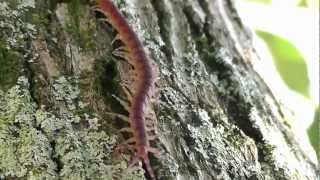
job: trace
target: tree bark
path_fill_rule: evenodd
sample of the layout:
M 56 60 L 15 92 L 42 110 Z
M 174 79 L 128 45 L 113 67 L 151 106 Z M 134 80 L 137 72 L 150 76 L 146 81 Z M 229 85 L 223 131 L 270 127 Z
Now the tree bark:
M 210 179 L 291 180 L 313 180 L 319 177 L 317 162 L 313 162 L 283 120 L 285 116 L 276 100 L 250 63 L 254 59 L 259 59 L 251 42 L 251 32 L 243 25 L 231 0 L 113 0 L 125 15 L 144 44 L 159 71 L 159 80 L 156 85 L 160 96 L 155 106 L 159 139 L 154 144 L 164 152 L 159 159 L 151 157 L 151 163 L 158 179 L 206 180 Z M 124 81 L 130 81 L 129 66 L 126 62 L 112 55 L 112 51 L 120 43 L 110 44 L 116 33 L 101 15 L 93 10 L 94 2 L 83 0 L 22 0 L 0 1 L 0 179 L 147 179 L 142 167 L 127 169 L 130 153 L 115 154 L 115 147 L 128 137 L 118 131 L 126 125 L 120 119 L 110 116 L 107 112 L 127 114 L 123 107 L 112 96 L 125 97 L 120 84 Z

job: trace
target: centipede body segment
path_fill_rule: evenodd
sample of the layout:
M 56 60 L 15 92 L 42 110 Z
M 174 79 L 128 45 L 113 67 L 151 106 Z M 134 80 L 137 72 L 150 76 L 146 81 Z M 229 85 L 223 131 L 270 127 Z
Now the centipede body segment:
M 129 100 L 131 100 L 129 109 L 129 121 L 130 127 L 123 129 L 123 131 L 132 132 L 133 136 L 121 145 L 123 147 L 133 149 L 134 155 L 129 166 L 129 167 L 135 165 L 140 160 L 142 160 L 150 177 L 154 180 L 156 179 L 155 175 L 151 167 L 149 159 L 149 153 L 156 155 L 159 155 L 159 150 L 150 146 L 150 140 L 156 138 L 148 133 L 154 129 L 153 125 L 152 118 L 148 117 L 148 111 L 151 107 L 151 100 L 150 98 L 154 96 L 155 86 L 155 73 L 151 62 L 147 55 L 141 42 L 136 34 L 125 18 L 111 0 L 100 0 L 98 5 L 99 11 L 103 13 L 107 17 L 109 22 L 118 33 L 117 38 L 122 41 L 127 51 L 127 58 L 129 62 L 133 67 L 133 70 L 135 74 L 131 88 L 134 89 L 132 96 Z M 145 121 L 149 118 L 148 122 Z

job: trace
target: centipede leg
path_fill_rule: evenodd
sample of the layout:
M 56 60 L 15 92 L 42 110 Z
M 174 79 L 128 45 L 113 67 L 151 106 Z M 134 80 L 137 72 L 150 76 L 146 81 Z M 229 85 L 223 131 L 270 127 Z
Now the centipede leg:
M 118 118 L 126 122 L 130 123 L 129 117 L 122 114 L 115 113 L 111 112 L 105 112 L 105 114 L 113 116 Z
M 121 46 L 113 50 L 113 52 L 118 52 L 120 54 L 128 54 L 129 53 L 129 49 L 128 48 L 124 46 Z
M 148 152 L 150 152 L 156 156 L 157 158 L 161 158 L 160 157 L 162 153 L 162 152 L 156 148 L 150 147 L 147 148 Z
M 105 16 L 106 16 L 104 11 L 98 7 L 96 6 L 95 5 L 92 9 L 93 11 L 98 12 L 104 15 Z M 104 18 L 102 19 L 97 19 L 100 21 L 108 23 L 106 24 L 111 24 L 108 19 Z
M 149 128 L 153 128 L 154 126 L 154 121 L 153 123 L 151 119 L 149 119 L 144 123 L 146 123 L 146 127 Z
M 148 136 L 148 140 L 151 140 L 152 141 L 158 138 L 158 136 L 156 135 L 150 135 L 152 136 Z
M 122 128 L 121 127 L 120 132 L 127 132 L 132 133 L 134 131 L 130 128 Z
M 133 137 L 131 138 L 130 138 L 117 146 L 116 151 L 117 153 L 122 152 L 127 149 L 131 151 L 132 152 L 134 152 L 135 146 L 130 143 L 135 143 L 135 139 Z
M 146 115 L 145 120 L 146 118 L 146 126 L 152 128 L 150 127 L 154 127 L 157 122 L 156 116 L 155 116 L 154 112 L 150 112 Z
M 97 6 L 93 6 L 92 9 L 94 11 L 96 11 L 102 14 L 106 14 L 105 13 L 102 9 Z
M 114 95 L 112 95 L 125 109 L 126 111 L 130 112 L 130 108 L 129 103 L 124 100 L 123 100 L 120 98 Z
M 103 23 L 110 24 L 109 20 L 105 18 L 99 18 L 98 21 Z
M 111 42 L 111 44 L 113 44 L 117 41 L 120 40 L 121 42 L 121 37 L 118 33 Z
M 132 94 L 127 86 L 128 85 L 123 85 L 122 87 L 124 92 L 126 95 L 129 101 L 132 102 L 133 97 Z
M 128 165 L 129 163 L 128 168 L 131 168 L 136 165 L 139 161 L 139 157 L 136 155 L 129 161 Z
M 129 49 L 125 46 L 121 46 L 117 48 L 113 51 L 118 51 L 126 53 L 130 52 L 129 51 Z
M 117 156 L 118 158 L 122 152 L 123 153 L 125 150 L 128 150 L 132 153 L 136 152 L 135 151 L 135 147 L 134 145 L 126 144 L 120 144 L 116 147 L 115 152 Z
M 132 137 L 128 139 L 123 142 L 122 144 L 128 144 L 129 145 L 131 143 L 135 143 L 136 142 L 134 137 Z
M 113 55 L 119 57 L 123 59 L 132 66 L 132 64 L 130 63 L 128 51 L 124 48 L 126 47 L 121 46 L 123 47 L 120 47 L 116 49 L 112 52 Z
M 155 130 L 154 126 L 147 126 L 146 129 L 149 133 L 150 132 L 155 131 Z

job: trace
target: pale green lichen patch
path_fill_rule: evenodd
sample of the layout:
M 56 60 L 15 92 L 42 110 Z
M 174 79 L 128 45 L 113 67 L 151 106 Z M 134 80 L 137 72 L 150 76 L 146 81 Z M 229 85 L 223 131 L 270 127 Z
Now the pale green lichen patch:
M 64 122 L 50 113 L 45 111 L 43 106 L 42 108 L 37 110 L 35 114 L 36 120 L 36 126 L 41 128 L 48 138 L 48 139 L 53 140 L 55 137 L 56 133 L 60 130 L 65 126 L 65 122 Z
M 78 87 L 71 84 L 70 83 L 65 77 L 61 76 L 56 81 L 53 86 L 54 88 L 53 94 L 55 98 L 56 101 L 64 101 L 70 110 L 75 110 L 76 108 L 75 103 L 78 97 L 79 97 L 80 91 Z
M 52 147 L 48 141 L 47 137 L 38 130 L 34 128 L 21 128 L 19 132 L 21 139 L 17 143 L 17 149 L 15 153 L 25 172 L 26 176 L 30 179 L 39 179 L 37 178 L 51 179 L 56 176 L 56 166 L 55 162 L 51 159 L 52 151 Z
M 8 2 L 8 6 L 13 9 L 20 9 L 20 10 L 28 8 L 35 8 L 35 0 L 9 0 L 11 1 L 6 1 Z
M 16 82 L 18 77 L 21 76 L 23 71 L 25 67 L 25 62 L 32 57 L 30 50 L 30 48 L 25 48 L 28 46 L 26 41 L 33 38 L 36 31 L 33 25 L 25 21 L 26 18 L 29 11 L 30 4 L 26 4 L 20 7 L 20 1 L 9 1 L 5 2 L 0 2 L 0 53 L 0 88 L 5 91 L 12 87 Z
M 20 77 L 16 85 L 5 92 L 0 89 L 0 178 L 49 179 L 73 179 L 77 180 L 86 179 L 112 179 L 116 178 L 121 179 L 144 179 L 143 171 L 140 167 L 138 170 L 127 170 L 128 155 L 116 161 L 114 154 L 114 150 L 117 143 L 117 138 L 100 129 L 102 118 L 97 115 L 86 111 L 88 105 L 80 100 L 80 91 L 77 85 L 77 80 L 60 77 L 53 83 L 54 99 L 58 104 L 65 104 L 65 108 L 63 112 L 58 113 L 43 106 L 39 107 L 35 104 L 29 91 L 30 85 L 27 78 Z
M 57 77 L 48 83 L 48 89 L 40 89 L 36 82 L 39 72 L 32 69 L 33 63 L 38 58 L 30 45 L 38 30 L 46 30 L 50 28 L 47 17 L 52 14 L 50 8 L 41 14 L 34 13 L 41 10 L 39 5 L 32 0 L 19 0 L 6 3 L 0 1 L 0 37 L 4 37 L 0 40 L 0 64 L 5 65 L 0 67 L 0 173 L 0 179 L 74 179 L 78 180 L 85 179 L 123 179 L 138 180 L 145 179 L 142 167 L 128 170 L 127 165 L 130 156 L 122 153 L 119 159 L 115 158 L 114 150 L 118 142 L 117 136 L 112 135 L 110 124 L 90 107 L 91 104 L 85 101 L 86 91 L 80 87 L 78 77 Z M 86 19 L 96 20 L 92 18 L 86 18 L 89 14 L 88 6 L 83 6 L 78 0 L 72 0 L 67 8 L 70 18 L 66 22 L 65 27 L 73 26 L 67 32 L 66 37 L 71 39 L 71 45 L 77 44 L 82 49 L 93 47 L 93 32 L 96 23 L 81 20 Z M 41 100 L 36 96 L 38 92 L 47 94 Z M 30 74 L 28 77 L 21 77 L 22 74 Z M 32 24 L 28 23 L 25 19 L 32 20 Z M 45 34 L 51 37 L 54 34 Z M 47 4 L 53 4 L 52 0 Z
M 129 171 L 128 173 L 124 173 L 127 165 L 121 161 L 116 162 L 112 159 L 114 150 L 116 143 L 116 137 L 106 134 L 108 133 L 100 130 L 102 118 L 96 114 L 93 114 L 88 111 L 88 104 L 80 100 L 80 92 L 77 79 L 72 79 L 63 77 L 59 77 L 53 85 L 55 101 L 64 102 L 67 109 L 63 114 L 63 117 L 58 118 L 52 114 L 48 113 L 39 113 L 41 126 L 45 132 L 48 132 L 49 137 L 52 137 L 55 144 L 55 152 L 54 157 L 58 159 L 61 167 L 60 176 L 64 179 L 86 179 L 90 178 L 97 179 L 112 179 L 116 178 L 125 179 L 126 176 L 130 179 L 142 179 L 143 175 L 142 171 Z M 54 132 L 44 127 L 50 127 L 50 126 L 58 130 Z M 80 129 L 78 128 L 84 126 L 87 128 Z
M 3 111 L 0 111 L 1 119 L 3 119 L 5 123 L 12 124 L 18 122 L 24 125 L 26 125 L 30 126 L 29 119 L 30 121 L 30 117 L 23 116 L 21 115 L 26 114 L 28 115 L 34 111 L 35 106 L 32 101 L 28 90 L 29 86 L 28 80 L 24 77 L 20 77 L 18 80 L 17 85 L 11 88 L 7 93 L 3 93 L 3 95 L 1 98 L 3 101 L 0 102 L 0 109 Z
M 29 84 L 25 77 L 20 77 L 16 86 L 12 87 L 7 93 L 0 93 L 1 97 L 0 108 L 1 109 L 0 114 L 0 176 L 5 177 L 36 177 L 40 176 L 49 178 L 55 175 L 55 163 L 50 159 L 51 155 L 51 148 L 47 138 L 38 130 L 34 126 L 35 121 L 33 115 L 35 111 L 36 107 L 32 100 L 28 90 Z
M 35 8 L 35 0 L 21 0 L 20 4 L 18 5 L 18 9 L 29 7 L 31 8 Z
M 57 101 L 62 101 L 66 103 L 68 111 L 64 112 L 64 119 L 59 120 L 65 123 L 58 136 L 56 136 L 55 156 L 60 160 L 60 163 L 64 165 L 60 172 L 60 176 L 64 177 L 64 179 L 84 179 L 88 178 L 99 179 L 99 178 L 106 179 L 112 179 L 116 177 L 122 179 L 126 179 L 123 177 L 128 177 L 131 179 L 141 179 L 142 175 L 142 171 L 134 171 L 127 173 L 123 173 L 126 168 L 126 164 L 121 161 L 116 162 L 112 159 L 116 141 L 115 136 L 108 135 L 107 132 L 99 131 L 102 122 L 102 118 L 96 114 L 93 114 L 88 111 L 88 104 L 80 100 L 80 92 L 77 80 L 61 77 L 56 80 L 54 85 L 55 91 L 54 95 Z M 87 126 L 83 130 L 78 130 L 78 126 Z

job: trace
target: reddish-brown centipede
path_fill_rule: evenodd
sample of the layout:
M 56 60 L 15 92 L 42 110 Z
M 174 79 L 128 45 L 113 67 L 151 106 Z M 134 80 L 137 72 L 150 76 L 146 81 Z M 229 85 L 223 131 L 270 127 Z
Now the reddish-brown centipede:
M 100 0 L 98 8 L 108 19 L 108 21 L 118 33 L 118 37 L 125 45 L 129 62 L 132 66 L 136 75 L 134 78 L 133 87 L 134 91 L 131 98 L 131 106 L 128 107 L 130 128 L 124 128 L 123 131 L 130 131 L 134 136 L 123 143 L 124 147 L 133 149 L 135 153 L 128 167 L 135 165 L 141 158 L 150 177 L 154 180 L 156 179 L 153 171 L 151 167 L 148 154 L 151 153 L 155 155 L 159 155 L 159 150 L 150 146 L 150 142 L 154 137 L 150 135 L 151 128 L 150 123 L 145 121 L 147 116 L 146 109 L 150 108 L 151 101 L 150 99 L 154 94 L 155 74 L 151 62 L 148 58 L 141 42 L 125 18 L 116 7 L 111 0 Z

